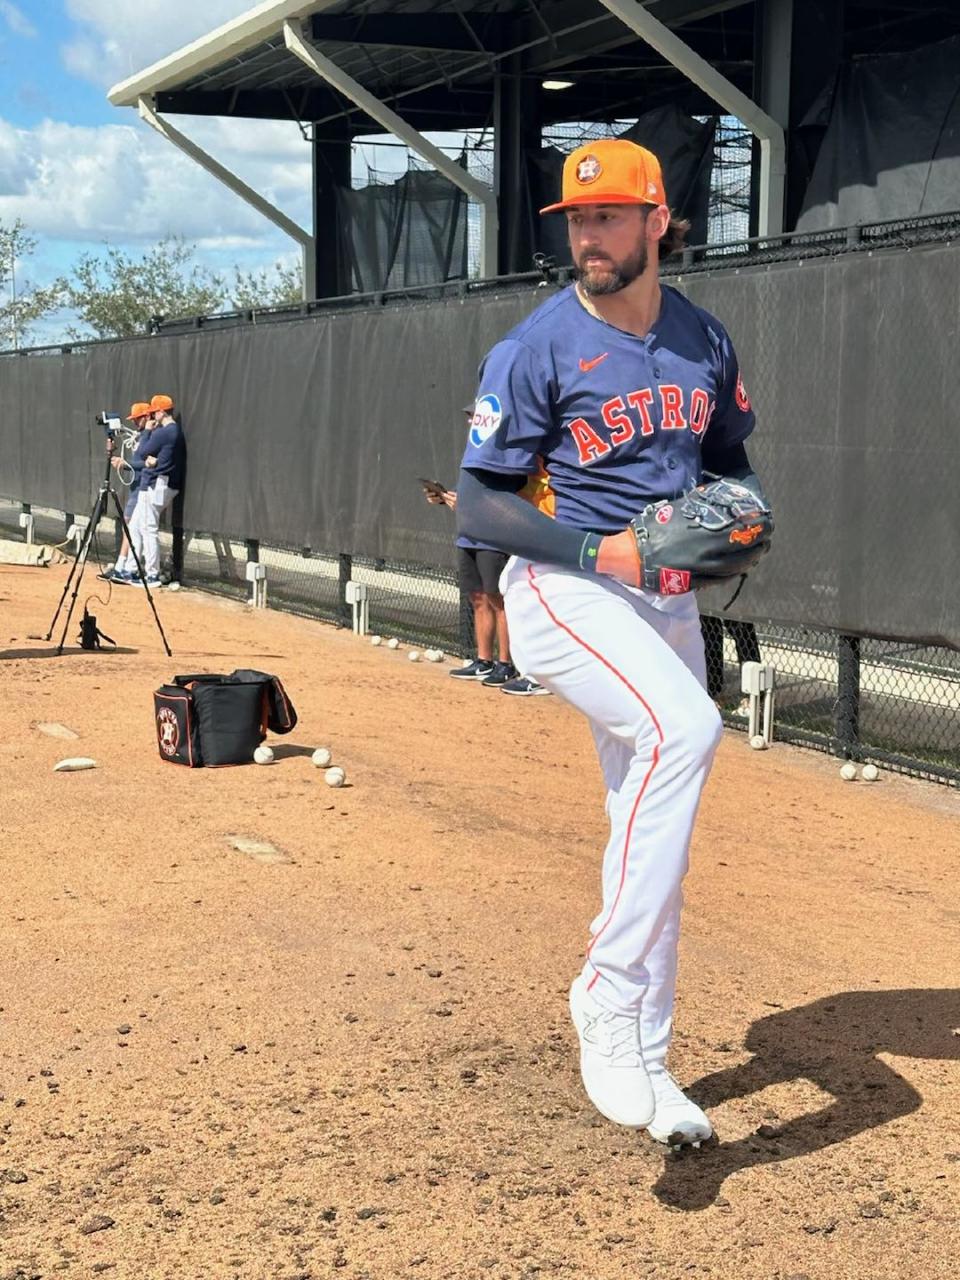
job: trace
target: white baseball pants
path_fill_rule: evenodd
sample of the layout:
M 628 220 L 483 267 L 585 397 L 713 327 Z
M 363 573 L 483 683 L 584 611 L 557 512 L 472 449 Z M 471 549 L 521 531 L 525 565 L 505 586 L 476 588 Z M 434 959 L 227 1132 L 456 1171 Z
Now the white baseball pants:
M 621 585 L 609 577 L 576 572 L 513 558 L 501 578 L 513 656 L 517 667 L 583 712 L 589 719 L 605 780 L 610 834 L 602 864 L 602 908 L 592 923 L 583 973 L 594 999 L 613 1010 L 638 1013 L 644 1058 L 650 1066 L 664 1061 L 671 1036 L 683 878 L 687 869 L 689 844 L 699 801 L 722 730 L 720 715 L 706 692 L 704 650 L 695 595 L 662 596 Z
M 162 514 L 179 492 L 169 488 L 165 476 L 157 478 L 155 486 L 140 491 L 132 519 L 129 523 L 131 550 L 120 567 L 127 572 L 135 574 L 137 570 L 134 548 L 141 559 L 146 577 L 157 577 L 159 573 L 159 527 Z

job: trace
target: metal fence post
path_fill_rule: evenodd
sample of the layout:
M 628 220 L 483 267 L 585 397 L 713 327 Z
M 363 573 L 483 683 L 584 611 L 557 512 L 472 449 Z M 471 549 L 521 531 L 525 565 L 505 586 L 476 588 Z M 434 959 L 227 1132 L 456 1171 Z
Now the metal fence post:
M 459 616 L 459 641 L 461 653 L 468 659 L 475 656 L 475 644 L 474 611 L 468 594 L 461 586 L 459 597 L 460 601 Z
M 185 533 L 183 525 L 184 517 L 184 497 L 182 487 L 174 499 L 171 509 L 171 581 L 181 582 L 183 577 L 185 541 Z
M 171 580 L 175 582 L 181 582 L 183 577 L 185 533 L 181 525 L 173 525 L 172 532 L 171 557 L 172 561 L 171 570 Z
M 250 583 L 251 594 L 250 599 L 250 604 L 257 608 L 261 602 L 261 597 L 259 580 L 257 575 L 258 571 L 253 567 L 259 565 L 259 558 L 260 545 L 258 539 L 246 539 L 245 544 L 246 564 L 245 575 L 246 581 Z
M 841 634 L 838 638 L 838 651 L 837 700 L 835 710 L 835 737 L 839 755 L 858 758 L 860 739 L 860 637 Z
M 339 570 L 337 626 L 352 626 L 352 616 L 351 607 L 347 600 L 347 584 L 352 578 L 352 556 L 347 553 L 340 553 L 338 557 Z

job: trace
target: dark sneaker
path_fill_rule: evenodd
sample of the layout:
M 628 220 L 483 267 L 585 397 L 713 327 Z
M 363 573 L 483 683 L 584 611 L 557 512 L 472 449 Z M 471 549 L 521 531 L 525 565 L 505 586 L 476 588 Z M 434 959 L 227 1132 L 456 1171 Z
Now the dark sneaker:
M 523 676 L 519 676 L 505 683 L 501 688 L 502 693 L 520 696 L 527 696 L 550 695 L 551 691 L 547 689 L 531 678 Z
M 122 571 L 117 570 L 115 566 L 111 566 L 97 574 L 97 578 L 109 582 L 121 581 L 123 577 Z
M 518 674 L 516 669 L 510 662 L 497 662 L 493 663 L 493 668 L 489 675 L 482 680 L 482 684 L 487 687 L 501 688 Z
M 454 678 L 466 680 L 484 680 L 492 671 L 495 664 L 491 661 L 477 659 L 460 668 L 451 670 L 448 674 Z

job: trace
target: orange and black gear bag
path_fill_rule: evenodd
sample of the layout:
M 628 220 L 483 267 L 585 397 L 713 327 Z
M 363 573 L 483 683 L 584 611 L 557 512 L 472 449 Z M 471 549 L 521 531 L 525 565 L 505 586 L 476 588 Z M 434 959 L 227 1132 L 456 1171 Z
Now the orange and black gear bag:
M 279 678 L 263 672 L 239 669 L 229 675 L 205 674 L 179 675 L 154 693 L 154 705 L 158 748 L 162 760 L 194 767 L 251 763 L 255 750 L 269 731 L 279 734 L 289 733 L 297 723 L 296 712 Z

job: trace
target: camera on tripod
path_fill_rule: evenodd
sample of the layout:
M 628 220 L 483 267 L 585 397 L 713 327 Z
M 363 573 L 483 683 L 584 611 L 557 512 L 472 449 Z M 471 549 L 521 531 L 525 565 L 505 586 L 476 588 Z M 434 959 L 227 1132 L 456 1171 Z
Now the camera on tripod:
M 128 434 L 128 430 L 124 425 L 119 415 L 102 410 L 95 417 L 95 423 L 103 428 L 109 438 L 114 439 L 122 435 Z

